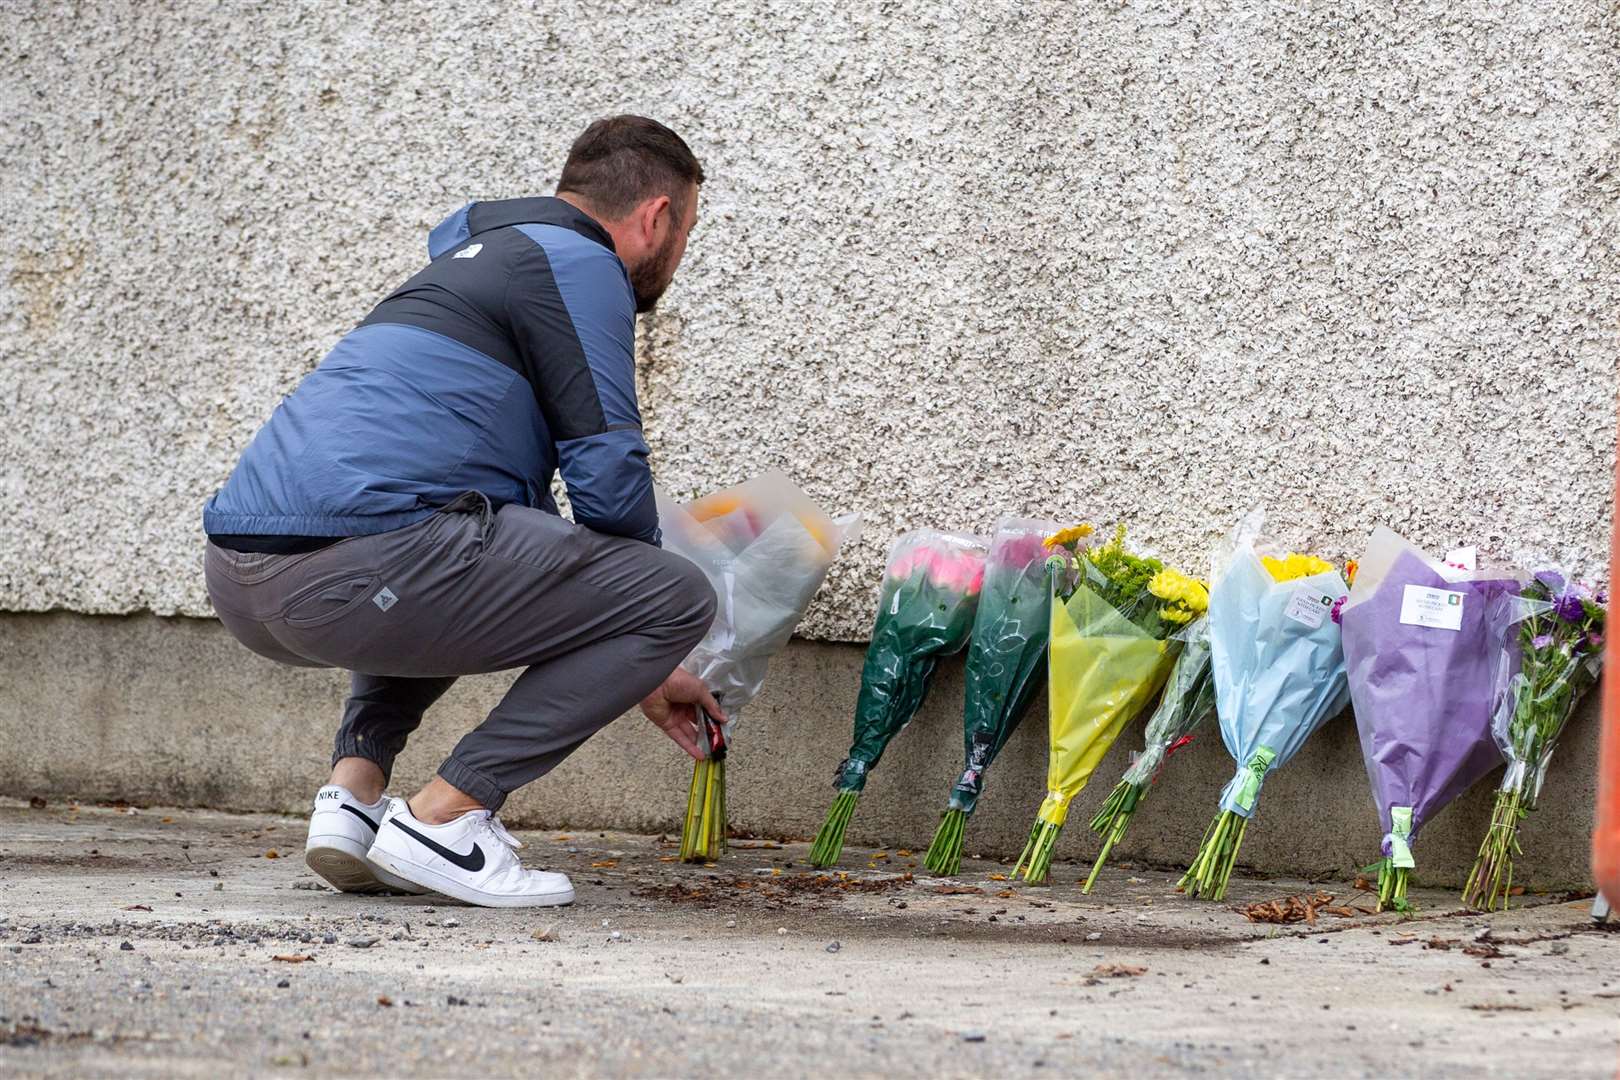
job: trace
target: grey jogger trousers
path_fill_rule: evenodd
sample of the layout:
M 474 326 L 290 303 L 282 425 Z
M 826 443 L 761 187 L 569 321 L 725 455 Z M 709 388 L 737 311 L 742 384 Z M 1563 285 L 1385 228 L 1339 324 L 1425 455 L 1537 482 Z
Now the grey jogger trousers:
M 427 708 L 460 676 L 526 667 L 486 720 L 460 740 L 438 775 L 491 809 L 498 809 L 509 793 L 549 771 L 589 737 L 654 690 L 702 638 L 714 617 L 715 595 L 700 570 L 688 561 L 643 543 L 599 534 L 539 510 L 509 504 L 494 514 L 484 496 L 471 492 L 416 525 L 295 555 L 244 554 L 208 545 L 206 580 L 215 611 L 232 634 L 254 652 L 291 665 L 350 669 L 351 691 L 336 738 L 334 760 L 355 755 L 376 762 L 386 775 Z

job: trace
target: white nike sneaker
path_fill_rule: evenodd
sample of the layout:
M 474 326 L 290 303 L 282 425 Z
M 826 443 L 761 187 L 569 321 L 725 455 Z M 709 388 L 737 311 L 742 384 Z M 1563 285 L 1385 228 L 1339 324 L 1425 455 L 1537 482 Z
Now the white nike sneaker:
M 498 907 L 558 906 L 573 903 L 575 893 L 569 878 L 565 874 L 525 869 L 514 851 L 523 845 L 508 832 L 490 810 L 472 811 L 442 825 L 430 826 L 413 817 L 404 799 L 391 799 L 367 858 L 399 877 L 437 893 L 479 906 Z
M 316 795 L 306 844 L 305 861 L 309 868 L 340 891 L 366 894 L 395 893 L 420 894 L 427 890 L 396 877 L 367 860 L 367 852 L 374 839 L 388 800 L 384 798 L 371 805 L 362 803 L 345 787 L 327 784 Z

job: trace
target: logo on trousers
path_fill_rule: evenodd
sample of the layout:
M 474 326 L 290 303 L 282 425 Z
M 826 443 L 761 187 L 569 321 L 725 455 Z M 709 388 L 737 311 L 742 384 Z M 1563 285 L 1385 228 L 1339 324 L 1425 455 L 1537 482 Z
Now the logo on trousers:
M 373 598 L 373 602 L 381 611 L 386 612 L 397 603 L 398 599 L 387 587 L 383 587 Z

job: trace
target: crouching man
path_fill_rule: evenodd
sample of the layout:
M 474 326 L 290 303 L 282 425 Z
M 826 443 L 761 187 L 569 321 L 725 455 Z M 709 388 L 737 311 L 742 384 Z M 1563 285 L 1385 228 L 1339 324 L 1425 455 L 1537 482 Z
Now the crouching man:
M 207 586 L 221 622 L 250 650 L 285 664 L 350 670 L 351 690 L 337 731 L 330 782 L 316 796 L 305 857 L 310 867 L 342 891 L 436 892 L 472 904 L 513 907 L 568 904 L 575 894 L 566 875 L 524 868 L 496 814 L 511 791 L 540 778 L 632 704 L 690 753 L 697 754 L 697 708 L 721 715 L 708 690 L 677 666 L 711 624 L 716 599 L 693 564 L 660 550 L 658 521 L 633 376 L 635 314 L 651 310 L 674 276 L 696 216 L 702 169 L 682 138 L 654 120 L 621 115 L 593 123 L 573 144 L 555 196 L 469 204 L 431 230 L 428 265 L 380 302 L 280 404 L 204 511 Z M 460 741 L 431 782 L 407 800 L 384 796 L 393 763 L 428 708 L 460 675 L 524 668 L 498 706 Z M 560 518 L 550 490 L 557 471 L 568 491 L 575 522 Z

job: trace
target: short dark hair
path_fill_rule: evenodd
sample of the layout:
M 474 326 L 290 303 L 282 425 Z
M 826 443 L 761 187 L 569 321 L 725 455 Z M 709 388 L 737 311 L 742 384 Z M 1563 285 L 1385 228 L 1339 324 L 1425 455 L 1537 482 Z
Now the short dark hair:
M 669 128 L 647 117 L 625 114 L 595 120 L 572 144 L 558 184 L 558 191 L 579 194 L 592 208 L 610 220 L 620 218 L 646 199 L 668 194 L 677 214 L 684 214 L 687 185 L 701 185 L 705 179 L 703 169 L 686 143 Z

